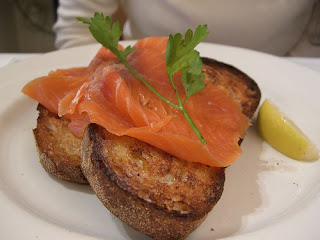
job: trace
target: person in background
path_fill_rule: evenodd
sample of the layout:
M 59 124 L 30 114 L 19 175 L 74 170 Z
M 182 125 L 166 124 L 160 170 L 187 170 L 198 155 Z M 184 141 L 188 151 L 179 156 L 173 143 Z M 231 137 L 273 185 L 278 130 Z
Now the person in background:
M 167 36 L 178 32 L 183 33 L 189 28 L 194 29 L 200 24 L 207 24 L 210 33 L 205 41 L 214 43 L 241 47 L 277 55 L 296 56 L 320 56 L 320 44 L 310 42 L 309 35 L 310 30 L 308 27 L 311 21 L 320 21 L 320 0 L 231 0 L 164 0 L 124 0 L 120 1 L 114 0 L 60 0 L 58 11 L 58 18 L 54 26 L 54 30 L 56 34 L 56 47 L 60 49 L 92 43 L 96 42 L 88 30 L 88 26 L 76 21 L 76 17 L 82 17 L 91 18 L 95 11 L 110 16 L 115 20 L 119 20 L 124 28 L 123 40 L 136 39 L 151 36 Z M 318 24 L 313 31 L 320 33 L 320 23 L 315 22 L 310 25 Z M 316 13 L 314 8 L 318 9 Z

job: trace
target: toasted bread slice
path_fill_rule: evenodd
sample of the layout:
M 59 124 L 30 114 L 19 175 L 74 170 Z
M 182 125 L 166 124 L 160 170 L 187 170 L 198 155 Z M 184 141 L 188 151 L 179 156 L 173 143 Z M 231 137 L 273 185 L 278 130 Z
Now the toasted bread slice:
M 81 170 L 80 165 L 81 160 L 80 153 L 81 139 L 74 137 L 68 128 L 69 121 L 59 117 L 55 114 L 49 112 L 46 108 L 39 104 L 38 107 L 39 115 L 37 121 L 37 127 L 33 131 L 35 139 L 37 150 L 41 164 L 46 171 L 62 179 L 83 184 L 88 184 L 86 179 Z
M 224 182 L 224 168 L 214 168 L 198 163 L 191 163 L 175 157 L 163 151 L 131 137 L 119 137 L 109 133 L 103 128 L 92 123 L 86 130 L 82 143 L 82 169 L 93 189 L 101 201 L 114 215 L 127 224 L 137 230 L 156 239 L 180 239 L 185 237 L 200 225 L 207 214 L 217 202 L 222 194 Z
M 199 226 L 220 198 L 223 191 L 225 177 L 223 168 L 210 167 L 197 163 L 193 163 L 182 160 L 138 140 L 126 136 L 118 137 L 109 133 L 100 126 L 92 124 L 86 130 L 82 143 L 82 170 L 101 202 L 118 218 L 135 229 L 155 239 L 182 239 L 186 237 Z M 205 73 L 214 78 L 214 83 L 224 88 L 242 105 L 243 111 L 248 117 L 252 117 L 260 101 L 260 91 L 256 83 L 249 77 L 234 67 L 209 59 L 203 59 L 205 66 Z

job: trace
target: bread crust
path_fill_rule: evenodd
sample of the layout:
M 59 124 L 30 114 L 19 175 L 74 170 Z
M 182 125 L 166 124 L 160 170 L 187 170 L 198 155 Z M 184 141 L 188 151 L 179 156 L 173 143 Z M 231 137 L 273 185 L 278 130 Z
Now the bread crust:
M 40 162 L 45 170 L 49 173 L 59 178 L 70 181 L 82 184 L 88 184 L 86 179 L 81 170 L 80 165 L 81 161 L 80 152 L 81 140 L 72 135 L 68 128 L 69 121 L 58 116 L 48 111 L 46 108 L 39 104 L 37 108 L 39 112 L 39 115 L 37 121 L 37 126 L 33 131 L 38 155 Z

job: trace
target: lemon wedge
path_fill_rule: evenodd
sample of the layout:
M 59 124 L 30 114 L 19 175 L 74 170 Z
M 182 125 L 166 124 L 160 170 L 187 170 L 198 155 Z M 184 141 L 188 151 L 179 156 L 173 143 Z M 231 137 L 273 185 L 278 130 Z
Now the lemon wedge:
M 291 158 L 298 160 L 308 161 L 317 160 L 319 157 L 319 152 L 317 148 L 303 132 L 295 125 L 293 121 L 288 118 L 285 114 L 279 111 L 279 110 L 270 100 L 266 99 L 261 106 L 259 111 L 258 116 L 257 122 L 258 130 L 263 139 L 268 143 L 274 148 L 280 152 Z

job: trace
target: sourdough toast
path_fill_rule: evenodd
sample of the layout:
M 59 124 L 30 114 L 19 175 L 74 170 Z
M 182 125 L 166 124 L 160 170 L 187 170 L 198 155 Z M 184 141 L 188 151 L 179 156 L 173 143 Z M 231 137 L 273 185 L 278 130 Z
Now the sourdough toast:
M 135 139 L 126 136 L 118 137 L 109 133 L 100 126 L 92 124 L 87 128 L 82 141 L 82 159 L 81 168 L 88 181 L 102 203 L 118 218 L 135 229 L 155 239 L 184 239 L 199 226 L 220 198 L 223 191 L 225 177 L 223 168 L 210 167 L 202 164 L 188 162 L 177 158 L 154 147 Z M 227 90 L 230 95 L 241 104 L 244 114 L 251 118 L 259 104 L 260 98 L 260 91 L 257 85 L 250 77 L 233 67 L 210 59 L 203 59 L 206 74 L 213 78 L 213 83 Z
M 39 115 L 37 121 L 37 126 L 33 131 L 35 139 L 38 155 L 43 168 L 49 173 L 54 175 L 59 178 L 70 181 L 83 184 L 88 184 L 86 179 L 81 170 L 80 165 L 81 160 L 80 153 L 81 139 L 74 137 L 68 128 L 69 121 L 54 114 L 48 111 L 46 108 L 39 104 L 37 108 L 39 112 Z
M 224 182 L 224 168 L 214 168 L 198 163 L 191 163 L 175 157 L 146 143 L 130 137 L 119 137 L 109 133 L 99 125 L 91 124 L 86 130 L 82 143 L 82 170 L 99 199 L 114 215 L 127 224 L 137 230 L 156 239 L 179 239 L 184 238 L 201 224 L 204 218 L 217 202 L 222 194 Z

